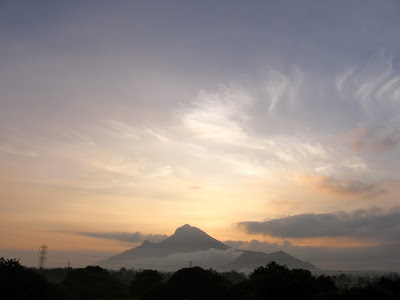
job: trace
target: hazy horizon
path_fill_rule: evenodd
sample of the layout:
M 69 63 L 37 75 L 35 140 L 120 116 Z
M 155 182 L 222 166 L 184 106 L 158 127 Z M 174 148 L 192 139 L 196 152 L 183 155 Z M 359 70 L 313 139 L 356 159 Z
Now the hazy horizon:
M 171 235 L 178 226 L 188 223 L 199 228 L 215 238 L 237 248 L 268 252 L 283 250 L 301 259 L 336 269 L 348 266 L 354 269 L 400 269 L 400 102 L 400 41 L 398 37 L 400 3 L 394 0 L 382 1 L 218 1 L 187 2 L 183 1 L 7 1 L 0 1 L 0 181 L 0 256 L 25 255 L 20 261 L 29 261 L 41 245 L 47 245 L 56 265 L 65 266 L 70 259 L 83 266 L 90 255 L 115 254 L 139 245 L 145 240 L 157 242 Z
M 275 243 L 261 242 L 256 239 L 249 242 L 239 241 L 222 241 L 227 245 L 237 250 L 247 250 L 268 253 L 283 251 L 304 261 L 309 262 L 323 271 L 368 272 L 400 272 L 400 267 L 398 256 L 399 248 L 396 244 L 389 247 L 358 248 L 312 247 L 296 246 L 287 241 L 281 244 Z M 175 253 L 164 258 L 158 257 L 134 260 L 128 264 L 124 261 L 107 266 L 112 269 L 127 268 L 149 268 L 158 269 L 163 271 L 174 270 L 188 266 L 189 261 L 206 268 L 210 267 L 217 269 L 239 255 L 213 249 L 205 251 Z M 81 268 L 90 265 L 96 265 L 101 261 L 121 253 L 122 252 L 94 251 L 55 251 L 50 249 L 46 257 L 45 268 L 64 268 L 68 266 L 75 268 Z M 29 267 L 37 267 L 39 251 L 31 250 L 1 249 L 0 256 L 19 259 L 22 264 Z M 125 240 L 125 251 L 137 247 Z M 165 234 L 164 238 L 155 239 L 152 243 L 158 243 L 169 237 Z M 242 270 L 248 272 L 252 269 L 242 269 Z

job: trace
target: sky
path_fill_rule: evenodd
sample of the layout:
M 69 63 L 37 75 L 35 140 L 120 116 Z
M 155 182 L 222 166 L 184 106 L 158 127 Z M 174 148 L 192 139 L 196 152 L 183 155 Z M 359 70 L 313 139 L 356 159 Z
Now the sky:
M 400 49 L 398 36 L 400 3 L 396 1 L 209 1 L 6 1 L 0 3 L 0 252 L 35 251 L 45 242 L 50 251 L 117 253 L 141 244 L 145 240 L 159 241 L 172 234 L 176 228 L 188 223 L 231 245 L 256 249 L 297 249 L 300 256 L 322 249 L 336 253 L 374 253 L 374 260 L 390 257 L 400 271 L 400 257 L 389 249 L 400 249 Z

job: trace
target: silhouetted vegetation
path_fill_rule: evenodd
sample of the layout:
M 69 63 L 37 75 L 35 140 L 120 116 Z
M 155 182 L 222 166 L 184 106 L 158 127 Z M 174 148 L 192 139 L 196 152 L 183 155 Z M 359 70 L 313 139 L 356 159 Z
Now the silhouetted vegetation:
M 229 281 L 233 284 L 236 284 L 246 280 L 247 278 L 245 274 L 246 273 L 240 273 L 235 270 L 232 270 L 228 272 L 223 272 L 221 273 L 222 277 L 223 277 Z
M 63 284 L 66 288 L 69 294 L 73 295 L 77 299 L 112 299 L 126 297 L 128 294 L 127 287 L 107 270 L 97 266 L 89 266 L 83 269 L 75 269 L 70 271 L 64 281 Z
M 167 282 L 162 292 L 168 299 L 225 299 L 231 283 L 217 272 L 212 270 L 205 270 L 199 267 L 188 268 L 180 269 L 171 276 Z M 163 296 L 160 292 L 158 296 Z
M 302 269 L 289 269 L 285 266 L 271 262 L 265 266 L 258 267 L 248 276 L 233 270 L 229 272 L 220 273 L 211 269 L 206 270 L 199 267 L 185 268 L 179 270 L 174 273 L 162 273 L 155 270 L 129 270 L 122 268 L 118 271 L 109 271 L 97 266 L 91 266 L 79 269 L 65 268 L 39 270 L 22 266 L 17 259 L 8 259 L 0 258 L 0 299 L 140 299 L 266 299 L 313 299 L 317 300 L 334 299 L 400 299 L 400 276 L 395 273 L 377 277 L 347 275 L 343 274 L 336 276 L 314 276 L 310 271 Z
M 327 293 L 335 292 L 337 289 L 330 277 L 320 276 L 317 278 L 312 275 L 310 271 L 302 269 L 295 269 L 291 270 L 284 266 L 279 265 L 274 262 L 270 262 L 267 266 L 257 268 L 250 274 L 249 279 L 238 284 L 232 288 L 230 298 L 235 299 L 276 299 L 280 298 L 285 299 L 312 299 Z
M 142 298 L 150 298 L 161 287 L 161 283 L 163 279 L 163 275 L 159 272 L 155 270 L 144 270 L 137 273 L 135 279 L 131 282 L 130 287 L 130 293 L 133 297 L 141 299 Z
M 0 261 L 0 299 L 65 299 L 64 294 L 65 296 L 62 286 L 49 283 L 45 277 L 34 269 L 27 268 L 21 265 L 17 259 L 5 259 L 1 256 Z

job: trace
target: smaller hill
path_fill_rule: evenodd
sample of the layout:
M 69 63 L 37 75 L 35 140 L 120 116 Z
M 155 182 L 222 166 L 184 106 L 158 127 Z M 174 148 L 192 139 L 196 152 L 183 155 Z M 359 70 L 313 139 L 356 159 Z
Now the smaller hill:
M 290 269 L 307 269 L 311 271 L 316 271 L 321 270 L 310 263 L 302 261 L 288 254 L 283 251 L 279 251 L 268 254 L 269 253 L 250 251 L 244 251 L 243 253 L 229 264 L 229 267 L 236 270 L 251 270 L 260 266 L 266 265 L 270 262 L 275 262 L 281 265 L 286 265 Z

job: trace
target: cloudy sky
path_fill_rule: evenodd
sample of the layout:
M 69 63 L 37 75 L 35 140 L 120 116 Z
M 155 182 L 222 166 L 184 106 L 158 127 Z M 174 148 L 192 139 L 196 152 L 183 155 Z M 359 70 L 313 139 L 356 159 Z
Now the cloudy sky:
M 301 247 L 387 247 L 400 244 L 400 41 L 398 37 L 400 6 L 399 1 L 279 1 L 86 1 L 0 1 L 0 249 L 36 249 L 45 242 L 52 250 L 67 251 L 89 250 L 122 251 L 146 240 L 160 240 L 185 223 L 198 227 L 218 239 L 242 244 L 254 240 L 263 243 Z

